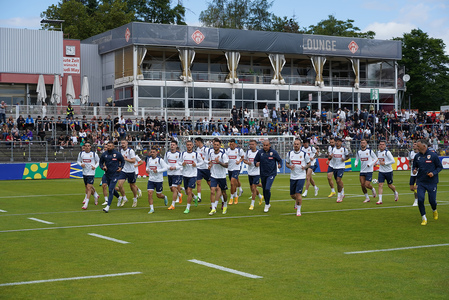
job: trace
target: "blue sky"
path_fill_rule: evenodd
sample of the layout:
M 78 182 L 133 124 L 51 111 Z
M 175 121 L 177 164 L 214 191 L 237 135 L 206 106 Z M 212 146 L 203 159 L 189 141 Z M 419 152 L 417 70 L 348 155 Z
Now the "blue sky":
M 446 53 L 449 53 L 449 0 L 361 0 L 357 1 L 349 0 L 342 0 L 338 1 L 332 0 L 311 1 L 289 0 L 274 0 L 271 10 L 275 15 L 292 17 L 294 14 L 301 27 L 307 27 L 315 24 L 332 14 L 339 20 L 353 19 L 355 25 L 363 31 L 372 30 L 376 33 L 376 39 L 389 39 L 400 36 L 405 32 L 409 32 L 414 28 L 419 28 L 433 37 L 443 39 L 446 45 Z M 13 27 L 35 29 L 39 29 L 40 13 L 53 4 L 57 4 L 58 0 L 0 0 L 3 9 L 0 10 L 0 27 Z M 200 12 L 206 9 L 208 0 L 180 0 L 187 9 L 186 18 L 188 25 L 200 25 L 198 19 Z

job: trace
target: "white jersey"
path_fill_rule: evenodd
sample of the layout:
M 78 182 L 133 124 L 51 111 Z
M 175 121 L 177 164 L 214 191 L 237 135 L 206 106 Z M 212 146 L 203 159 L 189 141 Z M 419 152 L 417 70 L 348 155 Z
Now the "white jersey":
M 138 164 L 141 160 L 139 156 L 137 155 L 135 156 L 136 160 L 134 166 L 135 170 L 135 174 L 138 175 L 139 171 Z
M 169 168 L 168 167 L 167 174 L 168 175 L 182 175 L 182 174 L 181 153 L 179 151 L 173 152 L 170 151 L 165 153 L 164 159 Z M 174 170 L 170 170 L 170 167 L 175 167 L 176 169 Z
M 218 179 L 222 178 L 226 178 L 227 173 L 226 168 L 222 166 L 214 160 L 218 157 L 219 157 L 219 161 L 222 163 L 228 163 L 229 161 L 228 157 L 223 149 L 220 149 L 217 155 L 214 150 L 210 151 L 209 156 L 210 162 L 212 165 L 210 170 L 211 172 L 211 177 Z
M 207 147 L 203 145 L 201 148 L 197 148 L 196 151 L 201 157 L 203 161 L 204 162 L 197 166 L 198 169 L 208 169 L 208 164 L 209 162 L 208 155 L 211 149 L 212 148 L 207 148 Z
M 382 151 L 378 151 L 378 153 L 377 154 L 379 163 L 384 162 L 385 162 L 385 165 L 379 165 L 379 172 L 386 173 L 391 172 L 393 171 L 392 164 L 396 163 L 395 162 L 394 158 L 389 150 L 385 149 L 387 150 Z
M 417 176 L 417 174 L 413 174 L 413 162 L 415 155 L 416 157 L 417 151 L 416 153 L 413 149 L 411 152 L 410 150 L 408 157 L 410 164 L 411 172 L 411 176 Z
M 328 148 L 328 155 L 331 155 L 333 150 L 335 147 L 336 146 L 333 146 L 329 145 Z M 331 159 L 329 162 L 329 166 L 333 168 L 333 162 Z
M 371 149 L 367 148 L 365 150 L 359 149 L 356 155 L 356 161 L 360 160 L 361 163 L 360 170 L 361 173 L 368 173 L 373 172 L 374 165 L 377 161 L 377 157 L 375 153 Z
M 237 164 L 236 162 L 242 158 L 245 154 L 242 148 L 236 147 L 233 151 L 231 148 L 227 148 L 225 151 L 226 155 L 227 154 L 229 161 L 228 170 L 231 171 L 240 170 L 241 164 L 242 163 Z
M 190 152 L 190 153 L 186 151 L 187 152 L 182 152 L 181 157 L 181 164 L 185 163 L 182 170 L 182 175 L 185 177 L 196 177 L 197 175 L 197 166 L 203 163 L 203 160 L 200 155 L 196 152 Z M 193 163 L 195 163 L 195 166 L 193 166 Z
M 334 169 L 345 169 L 345 159 L 346 161 L 349 157 L 349 153 L 347 149 L 342 146 L 339 149 L 336 147 L 333 148 L 331 153 L 333 156 L 332 160 L 331 160 Z
M 306 148 L 302 146 L 301 149 L 301 151 L 303 151 L 308 154 L 308 155 L 311 160 L 311 166 L 314 166 L 316 162 L 316 157 L 317 151 L 315 147 L 308 145 L 310 146 Z
M 83 169 L 83 175 L 88 176 L 94 176 L 95 174 L 95 170 L 98 166 L 99 164 L 99 157 L 96 153 L 91 151 L 92 152 L 85 153 L 87 152 L 83 151 L 79 153 L 77 162 L 80 166 L 85 163 L 85 167 Z M 92 166 L 96 168 L 92 171 Z
M 128 159 L 132 159 L 136 157 L 134 150 L 130 148 L 125 149 L 127 150 L 120 149 L 120 152 L 124 158 Z M 124 166 L 122 169 L 123 172 L 128 173 L 134 173 L 135 171 L 134 163 L 131 163 L 127 161 L 126 160 Z
M 302 168 L 304 167 L 310 162 L 311 162 L 309 154 L 303 151 L 296 152 L 292 150 L 288 152 L 285 162 L 289 164 L 294 166 L 294 167 L 293 171 L 292 169 L 290 175 L 290 179 L 296 180 L 301 179 L 305 179 L 306 177 L 306 170 Z
M 149 173 L 148 180 L 154 182 L 163 182 L 163 172 L 167 171 L 168 170 L 168 166 L 165 161 L 161 158 L 159 157 L 153 158 L 149 156 L 147 156 L 146 161 L 146 169 Z M 157 173 L 153 173 L 156 169 Z
M 248 149 L 245 154 L 244 159 L 248 161 L 249 162 L 248 167 L 248 171 L 247 171 L 249 176 L 255 176 L 260 175 L 260 168 L 255 166 L 254 163 L 254 159 L 258 152 L 258 150 L 254 151 L 254 152 L 250 149 Z

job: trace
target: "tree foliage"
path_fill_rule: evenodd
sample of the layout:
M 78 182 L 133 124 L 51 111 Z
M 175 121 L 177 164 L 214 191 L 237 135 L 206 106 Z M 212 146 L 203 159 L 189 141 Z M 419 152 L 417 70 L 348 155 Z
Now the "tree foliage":
M 411 94 L 412 104 L 412 108 L 417 108 L 421 110 L 439 110 L 440 106 L 449 102 L 449 56 L 444 53 L 445 45 L 442 40 L 430 37 L 420 29 L 414 29 L 409 33 L 405 33 L 402 37 L 394 39 L 402 41 L 402 54 L 403 58 L 398 63 L 405 66 L 406 72 L 411 78 L 407 84 L 406 99 Z
M 349 19 L 345 21 L 341 20 L 337 20 L 334 15 L 329 15 L 327 19 L 320 21 L 317 25 L 313 25 L 309 26 L 305 33 L 309 34 L 322 35 L 334 36 L 351 37 L 368 38 L 373 39 L 376 33 L 372 31 L 364 32 L 360 32 L 360 28 L 353 26 L 354 20 Z

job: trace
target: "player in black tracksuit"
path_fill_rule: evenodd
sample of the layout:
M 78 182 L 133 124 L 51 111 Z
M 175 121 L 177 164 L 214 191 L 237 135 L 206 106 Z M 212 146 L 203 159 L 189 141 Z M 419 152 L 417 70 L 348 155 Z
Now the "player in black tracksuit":
M 123 167 L 125 162 L 122 154 L 114 149 L 114 144 L 110 141 L 107 145 L 107 151 L 104 152 L 100 158 L 99 166 L 105 171 L 105 176 L 108 186 L 109 192 L 108 201 L 108 205 L 102 210 L 108 213 L 114 195 L 115 189 L 118 179 L 118 177 Z

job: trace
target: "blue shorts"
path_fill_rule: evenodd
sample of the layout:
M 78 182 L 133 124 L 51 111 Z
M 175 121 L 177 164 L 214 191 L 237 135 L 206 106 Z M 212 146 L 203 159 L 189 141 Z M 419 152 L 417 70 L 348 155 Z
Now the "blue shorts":
M 249 183 L 250 187 L 252 185 L 258 185 L 260 181 L 260 175 L 248 175 Z
M 182 183 L 182 175 L 168 175 L 168 183 L 170 187 L 177 186 L 181 185 Z
M 318 166 L 316 164 L 312 166 L 308 169 L 311 169 L 314 173 L 315 171 L 316 170 Z
M 329 166 L 328 167 L 327 173 L 333 173 L 334 170 L 333 167 Z
M 261 176 L 261 181 L 263 190 L 270 190 L 276 176 Z
M 207 181 L 209 181 L 211 180 L 210 171 L 209 169 L 197 169 L 197 181 L 201 181 L 203 179 Z
M 410 186 L 414 186 L 415 185 L 417 180 L 417 176 L 410 176 L 409 186 L 410 184 Z
M 229 179 L 231 180 L 233 178 L 237 179 L 237 181 L 240 173 L 240 170 L 234 170 L 232 171 L 228 171 Z
M 83 175 L 84 184 L 86 185 L 89 184 L 93 185 L 94 183 L 94 176 L 92 175 Z
M 225 191 L 226 190 L 228 189 L 227 184 L 226 178 L 215 178 L 211 177 L 211 188 L 214 187 L 220 187 L 220 189 Z
M 333 174 L 335 179 L 339 178 L 337 177 L 341 178 L 343 177 L 345 170 L 346 169 L 333 169 Z
M 118 179 L 121 180 L 127 180 L 129 184 L 130 183 L 135 183 L 136 181 L 136 176 L 135 172 L 130 173 L 120 172 Z
M 102 184 L 107 184 L 107 177 L 105 173 L 102 177 L 102 181 L 101 179 Z
M 163 182 L 156 182 L 148 181 L 147 188 L 147 190 L 156 190 L 156 193 L 162 193 L 163 189 Z
M 378 178 L 378 182 L 380 183 L 384 183 L 386 179 L 388 185 L 393 183 L 393 172 L 386 172 L 388 173 L 379 172 Z
M 303 192 L 304 182 L 305 184 L 305 179 L 290 179 L 290 195 L 299 194 L 300 194 Z
M 184 184 L 184 188 L 186 189 L 189 188 L 194 189 L 196 185 L 196 182 L 197 178 L 195 177 L 183 177 Z
M 361 178 L 362 176 L 365 177 L 365 181 L 369 181 L 370 182 L 372 181 L 372 177 L 373 173 L 371 172 L 364 172 L 362 173 L 361 171 L 360 176 Z

